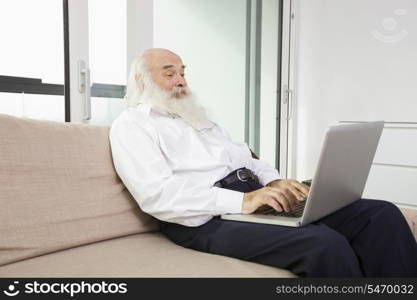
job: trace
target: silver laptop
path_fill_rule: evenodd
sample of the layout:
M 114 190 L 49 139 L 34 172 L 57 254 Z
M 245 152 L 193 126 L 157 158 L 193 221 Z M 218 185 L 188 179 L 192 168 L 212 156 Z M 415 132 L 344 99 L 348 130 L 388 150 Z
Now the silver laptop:
M 280 213 L 272 209 L 262 213 L 250 214 L 227 214 L 221 215 L 222 219 L 229 220 L 271 224 L 296 227 L 306 225 L 330 214 L 360 199 L 362 195 L 384 125 L 383 121 L 365 123 L 331 126 L 327 131 L 315 174 L 313 178 L 308 197 L 299 208 L 299 212 Z

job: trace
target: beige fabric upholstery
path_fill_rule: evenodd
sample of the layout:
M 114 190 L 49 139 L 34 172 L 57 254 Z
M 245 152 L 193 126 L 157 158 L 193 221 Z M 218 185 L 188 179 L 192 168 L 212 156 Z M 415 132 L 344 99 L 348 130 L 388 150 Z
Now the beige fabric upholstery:
M 417 210 L 413 209 L 400 208 L 400 209 L 405 217 L 413 233 L 416 240 L 417 242 Z
M 113 166 L 108 135 L 109 127 L 24 119 L 0 114 L 0 265 L 67 248 L 130 234 L 156 230 L 156 220 L 140 211 L 136 202 L 118 177 Z
M 277 268 L 249 262 L 223 256 L 204 253 L 181 247 L 176 245 L 159 233 L 142 233 L 83 246 L 50 254 L 4 266 L 0 268 L 0 277 L 295 277 L 290 272 Z

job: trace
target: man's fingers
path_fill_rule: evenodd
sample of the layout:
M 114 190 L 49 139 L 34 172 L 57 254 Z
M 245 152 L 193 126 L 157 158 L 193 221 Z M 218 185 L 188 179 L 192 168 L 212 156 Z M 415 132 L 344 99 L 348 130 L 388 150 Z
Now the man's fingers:
M 293 186 L 294 186 L 306 196 L 308 195 L 309 191 L 310 188 L 306 185 L 294 180 L 295 181 L 292 181 Z
M 300 202 L 304 201 L 304 197 L 302 193 L 302 192 L 297 189 L 293 187 L 290 187 L 290 191 L 294 194 L 298 202 Z
M 267 211 L 273 209 L 277 211 L 281 212 L 284 210 L 282 206 L 276 201 L 274 197 L 270 195 L 266 195 L 266 198 L 265 196 L 261 198 L 261 203 L 264 205 L 260 206 L 268 207 L 264 210 Z M 263 213 L 263 210 L 262 211 Z
M 275 199 L 271 198 L 269 198 L 267 202 L 267 204 L 275 209 L 276 211 L 281 212 L 284 210 L 282 208 Z
M 290 210 L 293 210 L 295 207 L 302 199 L 303 198 L 300 192 L 289 184 L 288 185 L 284 187 L 281 189 L 273 188 L 272 186 L 272 191 L 280 194 L 285 196 L 286 199 Z
M 268 186 L 261 189 L 257 192 L 256 196 L 257 200 L 253 202 L 259 213 L 260 212 L 264 211 L 264 208 L 260 207 L 260 204 L 268 206 L 280 212 L 284 211 L 289 212 L 293 210 L 309 193 L 309 187 L 295 180 L 290 179 L 283 181 L 275 186 Z
M 257 213 L 262 213 L 260 214 L 266 213 L 271 211 L 275 211 L 276 209 L 267 204 L 263 204 L 257 208 L 254 212 Z
M 281 205 L 284 211 L 289 212 L 291 209 L 289 202 L 289 201 L 284 194 L 276 190 L 274 191 L 268 191 L 269 196 L 271 197 Z
M 298 203 L 298 200 L 296 195 L 295 195 L 289 188 L 284 190 L 284 195 L 285 193 L 286 198 L 288 201 L 290 208 L 290 210 L 293 210 Z

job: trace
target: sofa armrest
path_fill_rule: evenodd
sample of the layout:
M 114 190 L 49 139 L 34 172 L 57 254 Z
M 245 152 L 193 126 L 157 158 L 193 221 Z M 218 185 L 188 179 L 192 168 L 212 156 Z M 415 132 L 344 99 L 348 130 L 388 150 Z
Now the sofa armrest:
M 400 209 L 404 216 L 406 220 L 409 225 L 412 232 L 417 242 L 417 209 L 400 208 Z

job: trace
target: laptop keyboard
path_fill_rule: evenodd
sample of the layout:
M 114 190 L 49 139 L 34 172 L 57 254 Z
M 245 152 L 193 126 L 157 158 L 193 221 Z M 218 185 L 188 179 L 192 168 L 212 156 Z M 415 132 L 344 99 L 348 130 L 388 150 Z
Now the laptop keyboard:
M 296 205 L 292 211 L 288 212 L 279 212 L 272 208 L 269 210 L 263 213 L 263 214 L 270 215 L 278 216 L 291 217 L 301 217 L 303 213 L 305 207 L 306 201 L 303 201 Z

